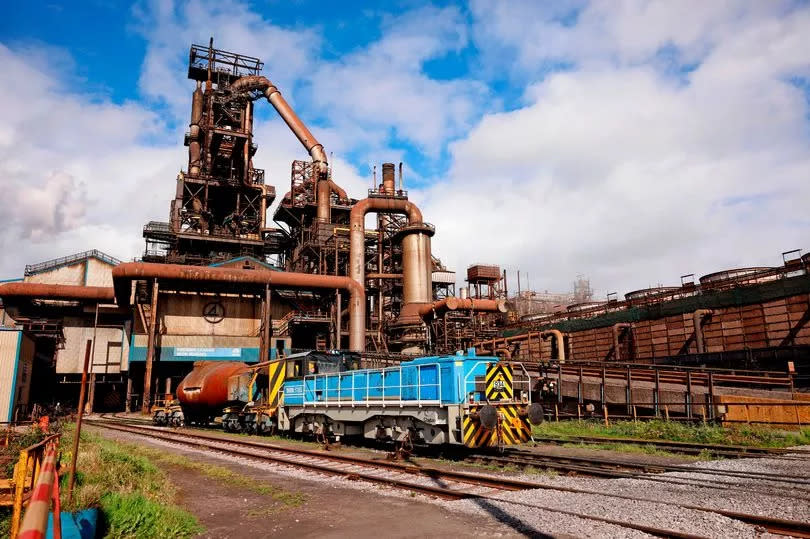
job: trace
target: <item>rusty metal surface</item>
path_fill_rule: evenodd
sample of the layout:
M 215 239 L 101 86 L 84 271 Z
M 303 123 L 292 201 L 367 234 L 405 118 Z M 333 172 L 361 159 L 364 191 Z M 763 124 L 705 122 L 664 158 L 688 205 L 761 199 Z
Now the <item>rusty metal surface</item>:
M 177 397 L 186 413 L 191 417 L 197 417 L 221 413 L 221 409 L 229 402 L 228 391 L 228 381 L 231 376 L 249 372 L 250 368 L 244 363 L 232 361 L 196 361 L 193 370 L 179 383 L 177 390 Z
M 38 299 L 95 302 L 114 302 L 115 298 L 113 287 L 101 287 L 34 283 L 26 282 L 15 282 L 0 285 L 0 297 L 5 302 L 11 303 L 15 299 Z
M 128 304 L 133 280 L 150 279 L 177 281 L 223 283 L 251 285 L 265 285 L 270 283 L 271 287 L 310 289 L 346 289 L 350 295 L 350 350 L 363 351 L 365 336 L 365 288 L 349 277 L 289 272 L 280 272 L 261 269 L 250 270 L 234 268 L 190 266 L 181 265 L 134 262 L 118 265 L 113 271 L 116 295 L 120 306 Z M 352 311 L 359 305 L 363 305 L 363 316 L 358 320 L 357 313 Z

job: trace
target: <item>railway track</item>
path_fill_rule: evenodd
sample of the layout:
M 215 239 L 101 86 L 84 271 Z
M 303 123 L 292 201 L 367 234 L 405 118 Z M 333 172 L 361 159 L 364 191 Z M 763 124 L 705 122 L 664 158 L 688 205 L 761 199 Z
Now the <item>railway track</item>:
M 690 538 L 695 536 L 675 530 L 662 529 L 631 522 L 585 514 L 532 503 L 515 502 L 501 497 L 506 492 L 520 490 L 535 489 L 612 497 L 618 499 L 655 503 L 682 509 L 714 513 L 756 526 L 775 534 L 810 538 L 810 523 L 768 517 L 764 516 L 616 494 L 516 480 L 506 477 L 471 473 L 342 455 L 247 440 L 235 440 L 213 435 L 174 431 L 163 428 L 129 424 L 108 420 L 87 420 L 88 425 L 162 440 L 191 447 L 298 468 L 307 469 L 317 473 L 342 476 L 348 479 L 361 480 L 448 500 L 474 499 L 481 501 L 501 501 L 529 506 L 533 508 L 637 530 L 661 537 Z
M 804 500 L 810 503 L 810 479 L 800 476 L 787 476 L 778 474 L 734 472 L 704 468 L 653 465 L 612 462 L 608 460 L 595 462 L 589 457 L 576 457 L 535 455 L 530 452 L 520 452 L 516 455 L 510 455 L 508 451 L 505 455 L 479 454 L 470 455 L 465 460 L 477 463 L 495 464 L 506 467 L 533 468 L 551 470 L 561 473 L 612 479 L 638 479 L 663 485 L 686 486 L 719 490 L 728 490 L 743 493 L 756 493 L 778 498 Z M 689 478 L 657 475 L 666 472 L 678 472 L 702 476 Z M 782 492 L 767 491 L 768 486 L 784 488 Z
M 793 450 L 781 448 L 766 448 L 735 445 L 707 444 L 674 441 L 592 436 L 567 436 L 565 437 L 534 437 L 535 444 L 556 444 L 560 445 L 570 443 L 597 445 L 602 444 L 627 444 L 643 446 L 650 446 L 669 452 L 696 456 L 708 454 L 712 456 L 727 458 L 748 458 L 762 456 L 770 458 L 784 456 Z
M 185 432 L 181 433 L 158 427 L 137 426 L 132 424 L 124 425 L 91 420 L 87 420 L 88 424 L 118 431 L 144 435 L 163 440 L 204 449 L 214 450 L 241 457 L 256 458 L 266 461 L 354 479 L 360 479 L 432 495 L 446 499 L 464 499 L 479 496 L 489 490 L 509 491 L 536 488 L 534 483 L 511 480 L 504 481 L 486 476 L 421 467 L 380 460 L 372 460 L 346 455 L 331 454 L 319 451 L 251 441 L 226 439 L 219 436 Z M 437 484 L 431 485 L 410 479 L 417 476 L 427 478 Z

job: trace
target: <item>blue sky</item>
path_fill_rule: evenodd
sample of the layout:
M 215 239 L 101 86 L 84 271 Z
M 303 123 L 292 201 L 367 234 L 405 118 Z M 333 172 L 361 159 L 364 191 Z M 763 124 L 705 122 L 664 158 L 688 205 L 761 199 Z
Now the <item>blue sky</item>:
M 11 255 L 0 262 L 0 278 L 18 276 L 23 264 L 96 247 L 124 259 L 140 255 L 140 224 L 151 219 L 165 220 L 174 177 L 186 160 L 182 143 L 193 85 L 184 77 L 188 46 L 214 37 L 216 47 L 261 57 L 268 77 L 275 82 L 334 157 L 335 177 L 354 196 L 360 198 L 369 184 L 370 166 L 386 161 L 405 161 L 407 187 L 429 221 L 436 223 L 435 254 L 461 273 L 470 262 L 495 262 L 510 270 L 528 272 L 536 289 L 566 290 L 579 272 L 588 275 L 600 294 L 674 282 L 681 273 L 705 273 L 732 266 L 778 264 L 781 251 L 807 246 L 810 156 L 810 5 L 793 1 L 716 3 L 576 0 L 560 2 L 474 0 L 470 2 L 261 2 L 197 0 L 193 2 L 52 2 L 13 5 L 0 23 L 0 57 L 13 84 L 0 88 L 0 176 L 4 189 L 0 246 Z M 289 180 L 289 162 L 306 155 L 269 106 L 258 108 L 257 161 L 280 192 Z

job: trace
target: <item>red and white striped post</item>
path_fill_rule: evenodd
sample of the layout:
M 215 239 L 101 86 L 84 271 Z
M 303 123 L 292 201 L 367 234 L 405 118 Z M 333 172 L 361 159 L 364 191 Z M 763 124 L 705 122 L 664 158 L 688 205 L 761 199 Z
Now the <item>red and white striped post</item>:
M 50 443 L 46 449 L 33 492 L 23 519 L 18 539 L 44 539 L 46 532 L 51 502 L 54 496 L 58 496 L 58 490 L 54 494 L 54 488 L 58 489 L 58 485 L 55 487 L 58 480 L 58 475 L 56 467 L 57 453 L 57 443 Z M 61 530 L 56 525 L 57 521 L 55 517 L 54 539 L 61 539 Z

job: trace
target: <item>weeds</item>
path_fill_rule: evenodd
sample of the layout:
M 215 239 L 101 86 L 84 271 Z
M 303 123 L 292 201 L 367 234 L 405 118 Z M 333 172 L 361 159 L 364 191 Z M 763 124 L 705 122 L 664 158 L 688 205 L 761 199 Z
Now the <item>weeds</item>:
M 201 474 L 227 485 L 247 489 L 262 495 L 267 496 L 284 505 L 294 507 L 303 504 L 306 500 L 306 496 L 301 493 L 290 492 L 276 486 L 256 481 L 255 479 L 244 475 L 225 467 L 204 463 L 197 462 L 185 456 L 163 452 L 159 450 L 133 445 L 132 450 L 148 458 L 154 462 L 181 467 Z
M 63 469 L 61 490 L 63 510 L 69 511 L 97 506 L 101 512 L 105 536 L 120 539 L 191 537 L 205 530 L 193 515 L 172 504 L 176 491 L 162 471 L 145 457 L 132 450 L 132 446 L 117 443 L 85 431 L 81 436 L 81 443 L 77 461 L 76 485 L 72 502 L 67 504 L 67 472 Z M 62 462 L 69 462 L 71 457 L 73 426 L 66 429 L 61 441 Z
M 713 425 L 693 424 L 659 420 L 641 421 L 613 421 L 608 428 L 599 420 L 572 420 L 570 421 L 546 422 L 533 427 L 533 435 L 538 438 L 549 437 L 601 436 L 608 437 L 674 441 L 708 444 L 737 445 L 764 447 L 781 447 L 810 444 L 810 429 L 804 429 L 799 432 L 788 432 L 751 425 L 725 427 Z

